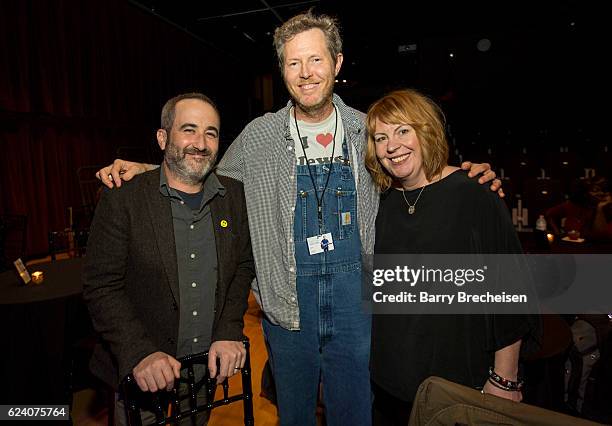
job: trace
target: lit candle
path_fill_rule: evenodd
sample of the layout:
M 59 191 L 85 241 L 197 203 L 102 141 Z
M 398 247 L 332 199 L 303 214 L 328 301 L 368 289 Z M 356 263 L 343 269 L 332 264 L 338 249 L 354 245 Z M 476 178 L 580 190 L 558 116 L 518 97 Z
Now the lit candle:
M 43 282 L 44 276 L 43 272 L 39 271 L 36 271 L 32 273 L 32 281 L 36 284 L 40 284 Z
M 547 236 L 548 242 L 551 243 L 554 241 L 554 235 L 550 233 L 548 233 Z

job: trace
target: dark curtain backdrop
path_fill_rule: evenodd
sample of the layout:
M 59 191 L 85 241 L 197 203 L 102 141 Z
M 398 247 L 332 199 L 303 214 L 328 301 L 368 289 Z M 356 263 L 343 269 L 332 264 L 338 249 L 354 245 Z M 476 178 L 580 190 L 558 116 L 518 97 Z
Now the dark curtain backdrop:
M 30 255 L 47 253 L 47 231 L 63 229 L 68 223 L 67 206 L 79 206 L 81 202 L 76 170 L 82 166 L 109 163 L 120 146 L 136 146 L 157 152 L 154 132 L 159 122 L 159 113 L 165 100 L 179 93 L 196 90 L 204 92 L 217 101 L 222 112 L 222 132 L 233 134 L 247 120 L 250 82 L 249 76 L 238 70 L 236 61 L 221 51 L 125 1 L 114 0 L 88 1 L 0 0 L 0 214 L 28 214 L 28 251 Z

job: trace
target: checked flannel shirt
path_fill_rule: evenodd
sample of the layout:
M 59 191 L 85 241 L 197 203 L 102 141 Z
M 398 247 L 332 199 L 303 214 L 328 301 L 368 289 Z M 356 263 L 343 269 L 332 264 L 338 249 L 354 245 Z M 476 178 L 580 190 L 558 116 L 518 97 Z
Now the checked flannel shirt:
M 268 113 L 250 122 L 230 146 L 217 167 L 217 173 L 243 181 L 257 276 L 252 287 L 260 306 L 270 320 L 289 330 L 299 330 L 299 311 L 296 286 L 296 262 L 294 252 L 294 212 L 297 193 L 295 143 L 290 134 L 289 120 L 292 101 L 275 113 Z M 333 100 L 343 121 L 345 138 L 349 145 L 351 166 L 356 180 L 357 196 L 357 215 L 363 254 L 372 254 L 374 246 L 374 228 L 379 199 L 379 194 L 365 166 L 364 160 L 367 143 L 364 114 L 348 106 L 335 94 Z

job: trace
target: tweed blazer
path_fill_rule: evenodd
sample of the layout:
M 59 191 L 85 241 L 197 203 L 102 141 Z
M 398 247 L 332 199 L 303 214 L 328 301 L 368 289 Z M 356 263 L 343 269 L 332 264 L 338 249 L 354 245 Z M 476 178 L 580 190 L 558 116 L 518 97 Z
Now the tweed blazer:
M 97 207 L 88 242 L 88 250 L 83 275 L 84 298 L 87 303 L 95 330 L 100 334 L 102 342 L 95 348 L 90 365 L 93 373 L 115 389 L 124 377 L 146 356 L 158 350 L 176 356 L 180 313 L 178 270 L 170 200 L 159 192 L 160 169 L 139 175 L 119 188 L 105 191 Z M 216 244 L 218 270 L 212 340 L 242 340 L 243 317 L 247 307 L 249 288 L 255 273 L 242 183 L 228 177 L 218 176 L 220 182 L 226 189 L 225 194 L 214 196 L 210 206 Z

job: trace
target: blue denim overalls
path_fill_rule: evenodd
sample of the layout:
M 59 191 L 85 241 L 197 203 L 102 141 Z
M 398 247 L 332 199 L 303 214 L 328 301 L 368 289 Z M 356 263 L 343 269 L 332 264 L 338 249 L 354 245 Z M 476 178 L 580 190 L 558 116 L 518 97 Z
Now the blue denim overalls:
M 357 218 L 357 206 L 355 180 L 349 161 L 347 141 L 342 144 L 344 163 L 334 162 L 323 200 L 323 228 L 320 233 L 317 212 L 317 200 L 307 165 L 297 166 L 297 195 L 294 224 L 295 253 L 297 268 L 297 288 L 300 313 L 300 331 L 289 331 L 264 320 L 264 330 L 270 346 L 271 365 L 276 383 L 284 392 L 277 395 L 281 425 L 316 425 L 315 412 L 320 378 L 323 385 L 323 397 L 327 425 L 371 425 L 371 399 L 369 369 L 370 335 L 370 316 L 361 309 L 361 249 Z M 307 238 L 328 232 L 332 233 L 334 250 L 312 255 L 308 251 Z M 320 197 L 329 173 L 329 163 L 309 166 Z

